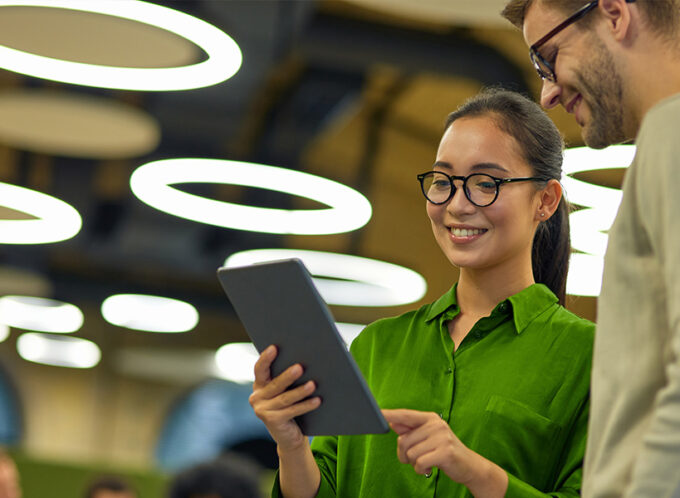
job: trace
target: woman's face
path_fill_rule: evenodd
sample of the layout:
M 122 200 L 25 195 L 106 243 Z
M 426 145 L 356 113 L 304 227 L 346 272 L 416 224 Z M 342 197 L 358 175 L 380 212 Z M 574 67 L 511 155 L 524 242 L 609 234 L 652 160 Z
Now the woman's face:
M 496 201 L 488 207 L 478 207 L 471 203 L 464 194 L 461 180 L 453 182 L 457 188 L 453 197 L 446 204 L 437 205 L 427 202 L 427 210 L 437 242 L 451 263 L 460 268 L 479 269 L 492 269 L 500 266 L 515 265 L 517 269 L 530 267 L 533 237 L 539 220 L 540 193 L 534 181 L 520 182 L 501 185 Z M 532 170 L 520 154 L 519 145 L 511 136 L 500 130 L 492 119 L 486 116 L 460 118 L 453 122 L 442 137 L 433 169 L 451 175 L 467 176 L 473 173 L 485 173 L 498 178 L 534 177 Z

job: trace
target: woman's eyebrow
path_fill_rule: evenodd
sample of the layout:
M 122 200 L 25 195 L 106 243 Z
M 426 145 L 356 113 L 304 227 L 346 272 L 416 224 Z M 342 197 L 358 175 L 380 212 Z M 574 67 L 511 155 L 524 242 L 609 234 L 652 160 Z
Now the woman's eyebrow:
M 433 168 L 438 167 L 446 169 L 451 170 L 453 169 L 451 164 L 447 162 L 443 161 L 436 161 L 432 166 Z
M 490 162 L 485 162 L 483 163 L 478 163 L 472 166 L 470 169 L 472 171 L 486 170 L 490 169 L 500 171 L 506 173 L 510 172 L 508 170 L 499 164 Z

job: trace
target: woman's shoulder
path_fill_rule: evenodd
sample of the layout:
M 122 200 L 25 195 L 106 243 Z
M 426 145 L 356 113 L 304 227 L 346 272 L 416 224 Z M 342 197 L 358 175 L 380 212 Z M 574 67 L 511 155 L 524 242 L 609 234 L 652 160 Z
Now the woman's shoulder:
M 595 330 L 595 323 L 574 313 L 560 304 L 556 305 L 548 323 L 551 332 L 564 336 L 570 342 L 580 342 L 591 347 L 594 340 Z

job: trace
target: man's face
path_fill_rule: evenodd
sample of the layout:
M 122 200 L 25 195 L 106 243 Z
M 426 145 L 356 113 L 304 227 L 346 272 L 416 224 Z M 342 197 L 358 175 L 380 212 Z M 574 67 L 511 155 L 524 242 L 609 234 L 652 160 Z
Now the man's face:
M 582 131 L 583 140 L 589 147 L 600 148 L 626 140 L 623 98 L 623 79 L 612 55 L 596 32 L 597 19 L 585 29 L 580 29 L 575 23 L 552 37 L 539 48 L 539 52 L 554 68 L 556 79 L 555 83 L 544 79 L 541 97 L 541 104 L 548 109 L 560 104 L 569 113 L 573 114 Z M 526 13 L 523 32 L 526 43 L 530 46 L 565 19 L 568 15 L 556 9 L 547 7 L 539 0 L 533 2 Z M 598 15 L 595 8 L 589 16 Z

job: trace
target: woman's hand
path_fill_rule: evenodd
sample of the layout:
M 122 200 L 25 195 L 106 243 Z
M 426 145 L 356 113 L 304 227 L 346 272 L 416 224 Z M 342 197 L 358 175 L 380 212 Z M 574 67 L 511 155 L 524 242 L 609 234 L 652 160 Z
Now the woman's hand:
M 412 465 L 416 473 L 428 475 L 435 466 L 445 473 L 449 478 L 466 486 L 476 497 L 487 496 L 504 496 L 508 481 L 507 474 L 498 466 L 466 447 L 453 432 L 447 422 L 435 413 L 401 409 L 399 410 L 382 410 L 383 414 L 394 432 L 398 434 L 397 454 L 400 462 Z
M 289 391 L 285 390 L 303 375 L 303 367 L 298 364 L 292 366 L 275 378 L 271 377 L 271 365 L 277 355 L 276 346 L 270 346 L 263 351 L 255 365 L 255 379 L 249 401 L 257 417 L 262 420 L 281 451 L 297 450 L 301 445 L 307 445 L 307 439 L 302 433 L 294 418 L 317 408 L 321 402 L 320 397 L 312 397 L 306 400 L 316 389 L 314 382 L 310 381 Z

